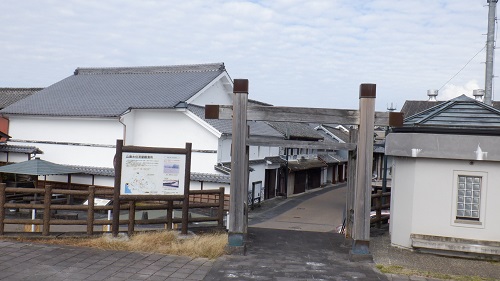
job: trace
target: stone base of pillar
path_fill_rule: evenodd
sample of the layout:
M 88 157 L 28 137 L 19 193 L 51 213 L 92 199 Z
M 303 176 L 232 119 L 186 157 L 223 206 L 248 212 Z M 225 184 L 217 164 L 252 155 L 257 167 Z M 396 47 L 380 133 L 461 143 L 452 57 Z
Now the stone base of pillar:
M 373 257 L 371 253 L 370 254 L 369 245 L 370 241 L 362 240 L 353 240 L 352 245 L 352 247 L 349 253 L 349 260 L 352 261 L 368 261 L 373 262 Z
M 246 254 L 246 250 L 245 235 L 241 233 L 229 233 L 228 236 L 228 244 L 226 248 L 227 253 L 233 255 L 244 255 Z

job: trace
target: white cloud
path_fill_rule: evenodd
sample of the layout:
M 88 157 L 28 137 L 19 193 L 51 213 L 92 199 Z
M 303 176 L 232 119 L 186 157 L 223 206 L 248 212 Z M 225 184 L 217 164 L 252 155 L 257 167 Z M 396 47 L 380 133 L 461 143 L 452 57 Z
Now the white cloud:
M 476 80 L 472 80 L 467 82 L 467 83 L 463 85 L 459 85 L 449 84 L 447 85 L 440 91 L 437 99 L 445 101 L 459 96 L 464 95 L 474 98 L 473 94 L 473 90 L 480 89 L 484 89 L 484 87 L 481 87 Z
M 352 108 L 358 107 L 358 91 L 360 82 L 377 83 L 377 109 L 382 110 L 392 102 L 402 105 L 405 100 L 426 99 L 426 89 L 439 88 L 455 74 L 478 51 L 484 46 L 487 27 L 487 13 L 486 0 L 431 0 L 409 1 L 380 0 L 364 1 L 331 0 L 302 1 L 298 0 L 260 1 L 226 0 L 201 1 L 79 0 L 56 1 L 44 0 L 2 0 L 0 4 L 1 16 L 0 43 L 0 87 L 48 86 L 72 74 L 76 67 L 159 65 L 194 63 L 225 62 L 229 73 L 234 78 L 249 78 L 251 87 L 250 97 L 277 105 Z M 483 84 L 485 53 L 481 53 L 449 84 L 466 86 L 471 81 Z

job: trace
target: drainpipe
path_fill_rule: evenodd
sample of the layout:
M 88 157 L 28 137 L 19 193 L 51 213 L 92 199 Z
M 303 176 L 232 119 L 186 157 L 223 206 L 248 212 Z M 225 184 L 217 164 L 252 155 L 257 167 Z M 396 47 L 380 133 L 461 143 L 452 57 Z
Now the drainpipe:
M 126 124 L 122 122 L 124 115 L 125 115 L 131 112 L 131 109 L 127 109 L 126 111 L 121 114 L 118 118 L 119 124 L 120 122 L 123 126 L 123 142 L 125 146 L 127 144 L 126 141 L 127 126 Z

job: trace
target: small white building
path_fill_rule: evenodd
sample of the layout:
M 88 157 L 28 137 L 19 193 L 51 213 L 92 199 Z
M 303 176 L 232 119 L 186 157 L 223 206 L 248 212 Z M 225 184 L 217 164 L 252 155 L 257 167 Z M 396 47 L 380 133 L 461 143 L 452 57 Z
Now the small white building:
M 481 254 L 496 258 L 500 257 L 500 223 L 498 223 L 500 187 L 500 111 L 479 101 L 463 96 L 441 103 L 422 112 L 406 118 L 403 127 L 397 128 L 386 137 L 386 154 L 392 156 L 392 187 L 390 233 L 392 245 L 399 247 L 426 250 L 447 254 L 467 256 Z

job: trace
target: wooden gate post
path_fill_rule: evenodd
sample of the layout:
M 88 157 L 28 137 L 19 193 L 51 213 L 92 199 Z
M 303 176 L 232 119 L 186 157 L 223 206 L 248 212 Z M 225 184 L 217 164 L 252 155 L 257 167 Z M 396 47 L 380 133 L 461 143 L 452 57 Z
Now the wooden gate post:
M 371 192 L 371 182 L 373 154 L 374 128 L 376 88 L 376 84 L 360 84 L 360 120 L 357 151 L 355 192 L 354 197 L 354 220 L 352 238 L 354 238 L 350 255 L 356 258 L 371 257 L 369 249 L 370 231 Z
M 348 173 L 346 198 L 345 221 L 345 238 L 352 238 L 354 205 L 354 201 L 356 181 L 356 150 L 351 150 L 348 154 Z M 349 143 L 357 143 L 358 139 L 358 129 L 350 129 Z
M 232 138 L 231 172 L 230 191 L 229 221 L 228 242 L 228 249 L 231 253 L 240 254 L 244 254 L 245 248 L 245 238 L 247 231 L 246 214 L 247 210 L 246 206 L 248 185 L 246 181 L 246 173 L 248 173 L 246 159 L 247 120 L 248 86 L 248 79 L 235 79 L 233 90 L 234 94 L 233 99 Z

